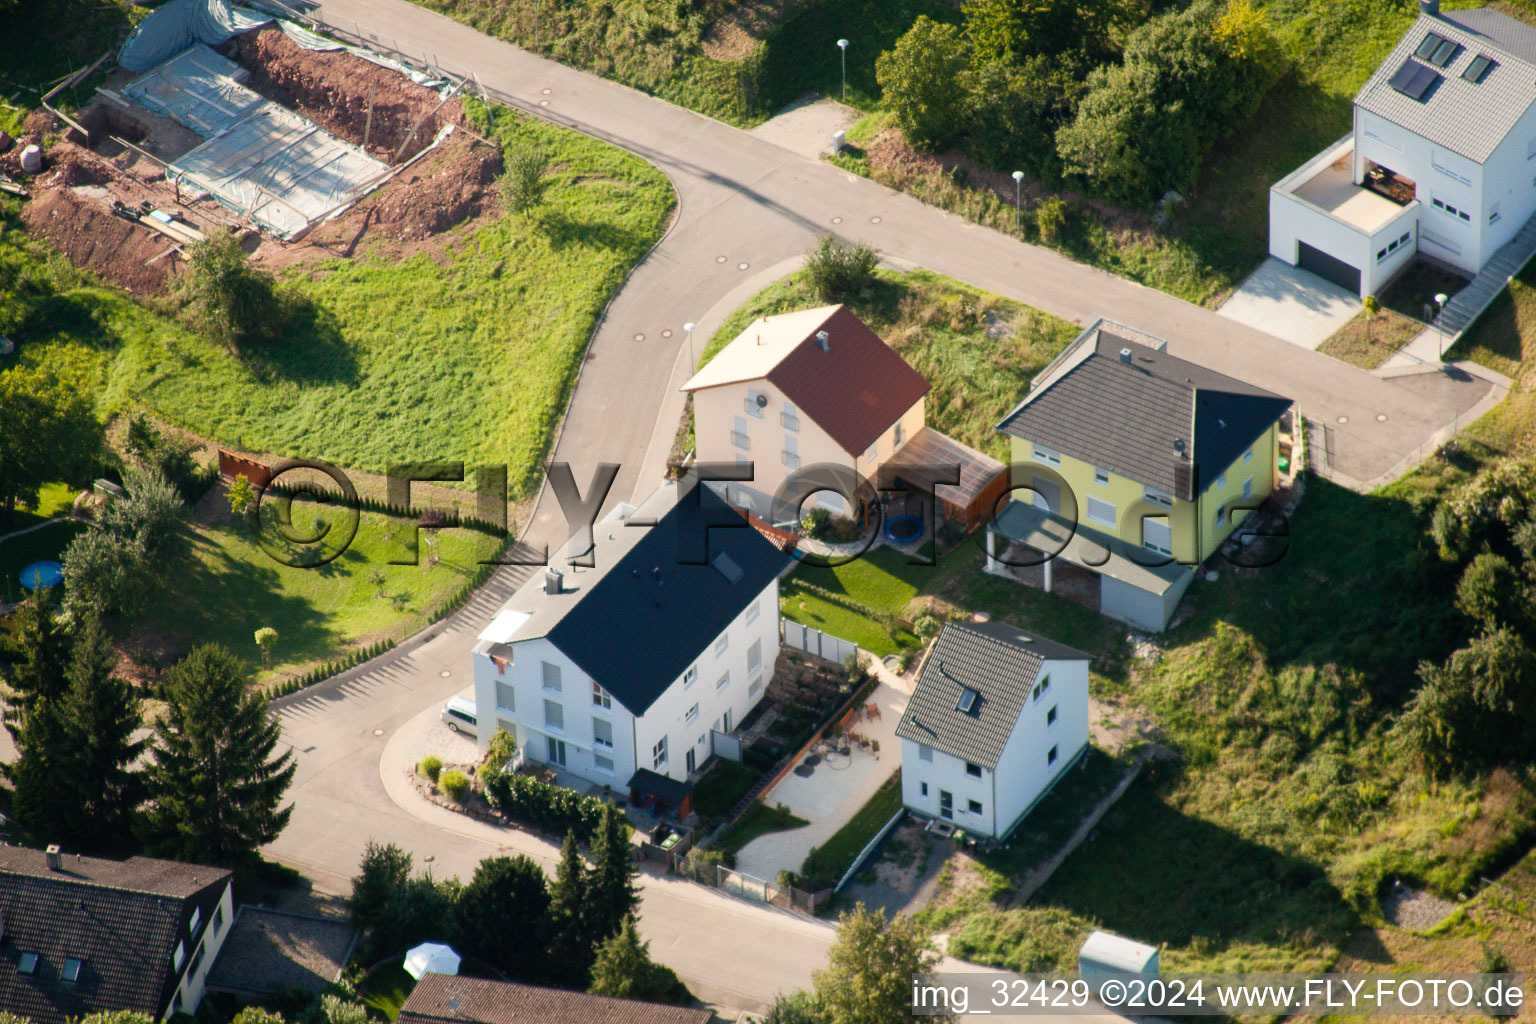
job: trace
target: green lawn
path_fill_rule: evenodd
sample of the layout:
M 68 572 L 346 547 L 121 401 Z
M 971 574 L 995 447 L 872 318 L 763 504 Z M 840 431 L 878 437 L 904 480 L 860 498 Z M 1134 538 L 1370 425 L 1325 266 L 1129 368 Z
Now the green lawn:
M 658 238 L 670 215 L 674 195 L 661 173 L 640 160 L 583 135 L 502 113 L 494 131 L 507 146 L 539 145 L 550 154 L 553 171 L 545 205 L 533 215 L 501 217 L 454 244 L 441 265 L 425 254 L 394 264 L 368 255 L 326 263 L 294 283 L 320 311 L 315 323 L 242 361 L 119 294 L 89 284 L 63 268 L 52 275 L 59 295 L 44 302 L 18 333 L 23 361 L 78 364 L 102 383 L 102 412 L 145 403 L 164 419 L 200 434 L 254 450 L 321 458 L 346 467 L 375 471 L 403 461 L 462 460 L 471 465 L 506 464 L 514 498 L 531 494 L 596 318 L 626 271 Z M 0 247 L 38 267 L 47 256 L 43 246 L 25 243 L 14 223 L 0 236 Z
M 279 633 L 272 670 L 262 680 L 275 682 L 299 673 L 313 663 L 386 638 L 400 639 L 423 627 L 434 610 L 456 594 L 475 573 L 479 560 L 495 556 L 501 542 L 482 532 L 462 528 L 441 531 L 435 566 L 425 566 L 426 545 L 421 544 L 422 565 L 388 565 L 389 560 L 409 558 L 408 542 L 413 521 L 362 512 L 354 541 L 338 559 L 317 568 L 294 568 L 272 559 L 248 530 L 226 524 L 193 526 L 190 563 L 175 573 L 170 588 L 137 623 L 136 633 L 181 653 L 202 642 L 217 641 L 259 665 L 260 654 L 253 641 L 254 630 L 269 625 Z M 375 567 L 386 574 L 382 588 L 368 578 Z M 295 511 L 297 526 L 309 528 L 308 511 Z
M 901 808 L 901 775 L 898 769 L 854 816 L 822 845 L 809 852 L 800 871 L 805 887 L 814 890 L 835 884 L 852 865 L 858 855 Z
M 28 112 L 38 106 L 42 95 L 62 78 L 89 65 L 110 48 L 114 48 L 147 10 L 125 0 L 28 0 L 6 15 L 6 30 L 0 34 L 0 129 L 15 135 Z M 80 87 L 55 97 L 54 106 L 69 111 L 90 100 L 102 73 L 98 73 Z
M 855 560 L 833 568 L 802 564 L 781 587 L 781 611 L 786 617 L 855 643 L 880 658 L 898 651 L 902 646 L 916 646 L 918 638 L 907 629 L 890 629 L 869 613 L 828 598 L 818 591 L 825 590 L 849 603 L 886 616 L 901 616 L 931 570 L 927 567 L 908 565 L 909 557 L 886 547 L 877 547 Z
M 75 536 L 90 527 L 74 522 L 65 522 L 47 526 L 22 536 L 0 541 L 0 603 L 12 603 L 21 599 L 28 592 L 21 586 L 21 571 L 28 565 L 37 561 L 60 561 L 64 550 Z
M 362 1003 L 376 1015 L 390 1021 L 396 1020 L 403 1005 L 416 982 L 404 969 L 403 962 L 395 962 L 376 968 L 358 989 L 358 995 Z
M 693 792 L 693 807 L 706 822 L 718 821 L 728 815 L 758 780 L 758 775 L 738 762 L 721 758 L 695 786 Z
M 760 836 L 773 832 L 790 830 L 806 826 L 809 822 L 794 815 L 782 806 L 771 806 L 757 801 L 735 825 L 721 835 L 712 848 L 731 858 L 745 846 Z
M 983 864 L 1005 876 L 1013 876 L 1034 867 L 1061 849 L 1096 805 L 1113 790 L 1127 772 L 1129 764 L 1091 745 L 1086 755 L 1059 780 L 1042 801 L 1033 808 L 1025 822 L 1011 834 L 1006 845 L 977 855 Z
M 1368 370 L 1376 368 L 1425 329 L 1425 324 L 1385 308 L 1374 318 L 1367 318 L 1364 312 L 1357 314 L 1352 320 L 1322 343 L 1317 350 L 1332 357 Z

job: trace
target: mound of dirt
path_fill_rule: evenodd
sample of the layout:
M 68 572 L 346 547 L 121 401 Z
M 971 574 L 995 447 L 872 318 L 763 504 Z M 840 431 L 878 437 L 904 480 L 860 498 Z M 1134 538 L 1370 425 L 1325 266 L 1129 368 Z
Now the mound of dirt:
M 156 233 L 111 214 L 104 197 L 80 194 L 74 187 L 46 190 L 23 206 L 22 215 L 30 234 L 48 240 L 76 266 L 94 271 L 103 278 L 136 295 L 164 294 L 174 273 L 170 257 L 155 259 L 172 244 Z
M 429 145 L 442 124 L 465 124 L 462 106 L 455 98 L 434 113 L 442 97 L 397 72 L 342 51 L 309 51 L 295 44 L 278 28 L 266 27 L 240 35 L 232 42 L 234 59 L 249 72 L 248 85 L 261 94 L 305 116 L 335 136 L 361 146 L 367 133 L 369 153 L 391 164 L 405 160 Z M 418 121 L 430 114 L 396 160 L 396 155 Z M 369 130 L 370 101 L 372 106 L 372 124 Z

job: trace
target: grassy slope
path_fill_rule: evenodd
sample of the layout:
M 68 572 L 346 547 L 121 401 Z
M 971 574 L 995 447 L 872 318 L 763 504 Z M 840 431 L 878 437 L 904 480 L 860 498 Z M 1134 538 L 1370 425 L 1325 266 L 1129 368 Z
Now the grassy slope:
M 91 64 L 109 48 L 114 48 L 147 10 L 122 0 L 26 0 L 18 12 L 5 14 L 5 29 L 0 34 L 0 129 L 16 135 L 28 111 L 38 106 L 42 95 L 64 76 Z M 59 95 L 52 103 L 59 109 L 71 110 L 91 99 L 100 73 L 75 90 Z
M 139 629 L 183 652 L 201 642 L 219 642 L 256 663 L 260 655 L 252 640 L 255 629 L 269 625 L 279 633 L 270 679 L 280 679 L 359 644 L 386 638 L 401 639 L 426 625 L 428 615 L 451 597 L 468 581 L 482 559 L 492 558 L 500 548 L 500 540 L 470 529 L 441 530 L 436 550 L 437 564 L 425 566 L 426 545 L 420 544 L 421 565 L 389 565 L 389 560 L 409 560 L 412 522 L 373 513 L 361 513 L 355 540 L 338 559 L 317 568 L 294 568 L 270 558 L 251 533 L 225 523 L 192 527 L 192 558 L 176 574 L 173 585 L 138 622 Z M 376 567 L 386 574 L 382 588 L 368 578 Z M 309 528 L 300 506 L 295 505 L 298 528 Z

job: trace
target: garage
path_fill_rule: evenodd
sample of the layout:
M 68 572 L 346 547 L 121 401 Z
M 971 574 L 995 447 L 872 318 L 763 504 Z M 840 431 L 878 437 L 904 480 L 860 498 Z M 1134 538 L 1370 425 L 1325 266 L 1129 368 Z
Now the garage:
M 1360 295 L 1361 271 L 1357 268 L 1304 242 L 1298 241 L 1299 255 L 1298 264 L 1301 268 L 1350 291 L 1354 295 Z

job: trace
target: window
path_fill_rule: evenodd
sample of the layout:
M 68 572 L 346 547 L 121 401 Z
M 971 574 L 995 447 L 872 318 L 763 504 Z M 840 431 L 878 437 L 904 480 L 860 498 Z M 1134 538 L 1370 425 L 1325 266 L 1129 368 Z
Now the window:
M 1244 500 L 1252 497 L 1253 489 L 1253 477 L 1249 476 L 1244 482 L 1242 491 Z
M 61 975 L 63 981 L 72 984 L 78 981 L 83 962 L 77 958 L 70 957 L 65 959 L 63 968 Z
M 766 396 L 760 391 L 753 389 L 748 389 L 747 397 L 745 401 L 745 411 L 751 417 L 759 419 L 763 418 L 763 409 L 766 404 Z
M 496 686 L 496 707 L 507 711 L 515 712 L 515 687 L 511 684 L 497 681 Z
M 509 734 L 515 742 L 517 737 L 516 723 L 511 720 L 503 718 L 498 718 L 497 723 L 498 727 Z
M 690 666 L 685 672 L 683 676 L 683 683 L 685 689 L 691 686 L 697 680 L 698 674 L 697 666 Z
M 750 682 L 748 690 L 748 694 L 749 700 L 755 700 L 762 690 L 762 677 L 760 675 Z
M 1228 514 L 1226 505 L 1222 504 L 1217 510 L 1215 522 L 1218 527 L 1223 526 L 1227 523 Z
M 1107 486 L 1109 482 L 1109 474 L 1107 470 L 1101 469 L 1096 467 L 1094 473 L 1094 482 L 1099 485 L 1103 486 Z
M 1167 556 L 1172 556 L 1171 527 L 1165 519 L 1155 518 L 1144 518 L 1142 522 L 1143 528 L 1143 547 Z
M 967 809 L 969 813 L 980 816 L 983 812 L 983 806 L 979 800 L 970 799 L 968 803 Z
M 893 439 L 893 447 L 898 448 L 904 443 L 904 425 L 899 419 L 894 426 Z
M 1536 137 L 1532 137 L 1528 142 L 1527 159 L 1536 159 Z
M 744 624 L 750 625 L 756 621 L 760 613 L 760 602 L 755 600 L 747 609 L 744 618 Z
M 547 762 L 559 766 L 565 766 L 567 762 L 567 753 L 565 741 L 546 736 Z
M 205 950 L 204 946 L 200 944 L 193 955 L 187 971 L 189 977 L 196 975 L 199 970 L 204 957 Z
M 1113 527 L 1116 522 L 1116 507 L 1111 503 L 1092 496 L 1087 496 L 1087 518 L 1095 522 Z
M 729 686 L 730 680 L 730 673 L 726 671 L 717 682 L 716 687 L 717 693 L 721 693 Z
M 542 685 L 545 690 L 557 692 L 562 691 L 561 670 L 558 665 L 547 662 L 542 662 Z
M 796 408 L 793 404 L 786 401 L 780 415 L 780 423 L 784 430 L 791 432 L 798 432 L 799 424 L 798 413 Z
M 185 957 L 184 943 L 178 942 L 176 947 L 173 951 L 172 955 L 173 969 L 180 969 Z M 33 955 L 35 964 L 35 953 Z
M 1497 223 L 1501 219 L 1500 204 L 1496 202 L 1490 206 L 1489 224 Z
M 1054 705 L 1048 709 L 1046 716 L 1046 721 L 1047 727 L 1053 726 L 1058 717 L 1058 707 Z
M 1032 702 L 1037 701 L 1050 689 L 1050 679 L 1048 675 L 1043 675 L 1033 688 L 1032 693 Z
M 919 759 L 925 762 L 933 762 L 933 748 L 925 744 L 918 743 Z
M 698 702 L 687 708 L 685 715 L 685 724 L 692 724 L 698 719 L 700 708 Z
M 613 737 L 612 724 L 608 720 L 594 717 L 592 721 L 593 741 L 595 747 L 609 750 L 613 749 Z
M 721 656 L 729 647 L 729 634 L 723 634 L 715 641 L 714 652 L 716 657 Z
M 1217 476 L 1214 487 L 1215 490 L 1220 490 L 1226 487 L 1227 479 L 1225 471 L 1224 471 Z
M 21 952 L 17 969 L 19 974 L 30 975 L 35 973 L 39 955 L 34 952 Z M 175 957 L 176 966 L 179 966 L 182 946 L 178 945 Z
M 750 440 L 746 432 L 747 428 L 746 419 L 741 416 L 734 416 L 733 421 L 733 428 L 731 438 L 732 446 L 742 450 L 750 450 Z
M 1438 198 L 1432 198 L 1432 205 L 1450 216 L 1454 216 L 1464 222 L 1470 222 L 1470 214 L 1455 207 L 1445 202 Z
M 971 762 L 967 762 L 965 768 L 967 775 L 976 778 L 982 778 L 982 767 Z
M 784 441 L 784 448 L 781 454 L 781 460 L 786 467 L 791 470 L 796 470 L 800 468 L 800 461 L 798 453 L 798 439 L 792 435 L 786 435 Z
M 979 693 L 968 687 L 964 687 L 957 703 L 957 710 L 964 714 L 970 714 L 974 709 L 979 698 Z
M 563 731 L 564 726 L 563 717 L 563 705 L 555 701 L 544 699 L 544 719 L 546 727 Z
M 1250 446 L 1250 449 L 1246 450 L 1243 455 L 1242 460 L 1245 464 L 1251 462 L 1253 455 L 1253 450 Z
M 199 907 L 194 907 L 189 922 L 188 930 L 190 934 L 195 935 L 201 922 L 201 911 Z
M 662 768 L 666 765 L 668 758 L 668 750 L 667 737 L 663 736 L 653 747 L 653 768 L 658 770 Z
M 213 931 L 216 936 L 224 924 L 224 913 L 221 905 L 216 907 L 213 922 Z
M 929 793 L 928 782 L 920 782 L 920 796 L 927 797 Z
M 863 456 L 864 460 L 871 462 L 876 462 L 878 453 L 877 450 L 877 443 L 871 443 Z
M 1061 457 L 1060 453 L 1038 444 L 1033 444 L 1032 447 L 1034 460 L 1055 466 L 1059 466 Z
M 1054 764 L 1058 757 L 1058 746 L 1052 746 L 1047 753 L 1047 765 Z
M 761 640 L 756 640 L 749 646 L 747 654 L 747 668 L 749 676 L 754 673 L 760 670 L 762 661 L 761 650 Z
M 595 768 L 600 771 L 611 774 L 614 772 L 614 763 L 613 758 L 598 754 L 595 754 L 593 759 Z
M 1147 502 L 1167 508 L 1172 508 L 1172 496 L 1151 487 L 1144 487 L 1144 498 Z
M 593 706 L 597 706 L 610 711 L 612 707 L 612 700 L 611 696 L 601 685 L 594 681 L 592 684 L 592 694 L 591 698 Z

